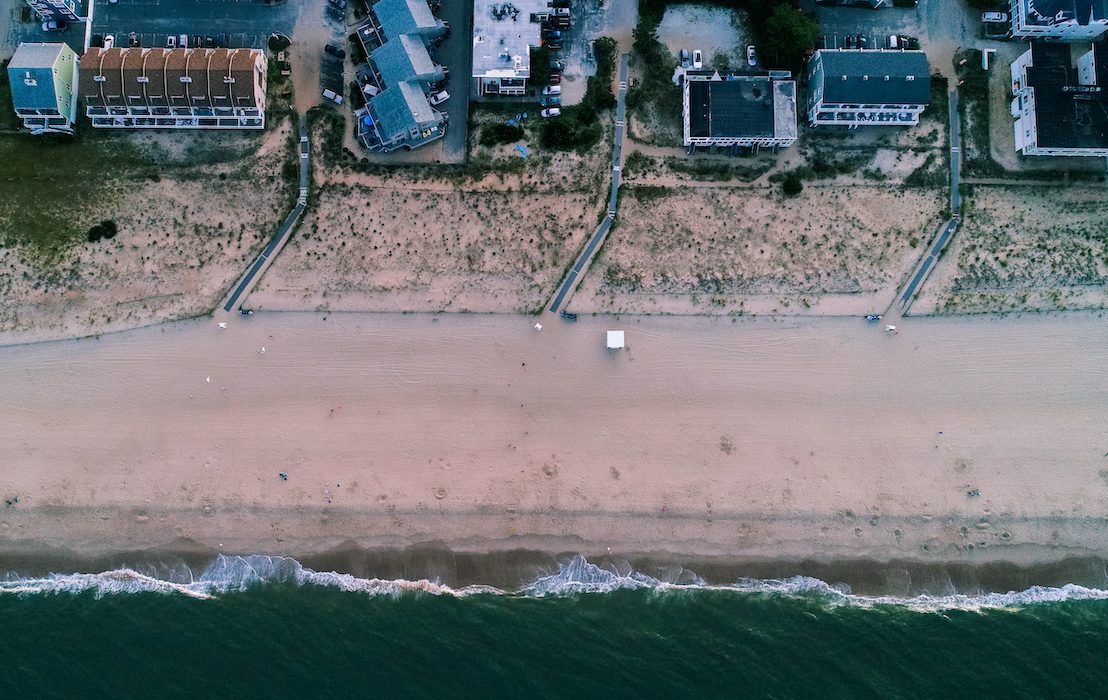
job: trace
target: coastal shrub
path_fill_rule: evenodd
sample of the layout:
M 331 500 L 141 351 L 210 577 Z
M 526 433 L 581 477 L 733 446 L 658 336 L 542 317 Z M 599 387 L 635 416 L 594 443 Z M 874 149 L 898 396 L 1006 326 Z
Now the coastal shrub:
M 604 133 L 597 118 L 599 112 L 610 109 L 616 105 L 616 99 L 611 90 L 611 82 L 614 75 L 617 44 L 613 38 L 601 37 L 594 42 L 597 64 L 597 74 L 588 78 L 585 96 L 580 104 L 562 108 L 560 117 L 548 119 L 542 123 L 539 142 L 545 148 L 556 150 L 585 150 L 597 144 Z
M 490 146 L 508 144 L 521 140 L 524 136 L 524 131 L 522 127 L 517 124 L 509 124 L 502 122 L 483 124 L 480 129 L 480 140 L 481 144 Z
M 797 196 L 803 191 L 803 183 L 799 175 L 795 172 L 791 172 L 782 180 L 782 188 L 785 195 L 790 196 Z
M 95 242 L 100 240 L 101 238 L 109 240 L 115 237 L 118 231 L 116 223 L 111 220 L 106 220 L 94 225 L 88 230 L 87 237 L 88 242 Z
M 602 136 L 602 130 L 600 124 L 593 113 L 589 113 L 576 106 L 564 109 L 559 117 L 550 119 L 544 123 L 540 136 L 540 144 L 545 148 L 556 150 L 565 150 L 586 149 L 596 144 Z

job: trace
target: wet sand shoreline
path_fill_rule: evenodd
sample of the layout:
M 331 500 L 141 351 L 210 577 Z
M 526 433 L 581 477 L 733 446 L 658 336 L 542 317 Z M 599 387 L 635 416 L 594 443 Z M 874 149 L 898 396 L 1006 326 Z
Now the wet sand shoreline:
M 0 414 L 0 497 L 21 496 L 17 506 L 0 509 L 0 570 L 27 553 L 59 546 L 79 557 L 193 542 L 204 557 L 216 552 L 287 554 L 310 559 L 343 544 L 388 551 L 435 543 L 465 557 L 516 550 L 627 557 L 642 553 L 679 563 L 714 558 L 734 562 L 910 561 L 924 566 L 1035 565 L 1108 552 L 1107 382 L 1108 342 L 1101 319 L 1091 315 L 1010 319 L 911 319 L 896 337 L 860 320 L 584 318 L 572 325 L 554 321 L 536 333 L 532 317 L 260 314 L 220 331 L 209 318 L 85 340 L 0 349 Z M 603 350 L 605 328 L 626 329 L 629 349 L 619 354 Z

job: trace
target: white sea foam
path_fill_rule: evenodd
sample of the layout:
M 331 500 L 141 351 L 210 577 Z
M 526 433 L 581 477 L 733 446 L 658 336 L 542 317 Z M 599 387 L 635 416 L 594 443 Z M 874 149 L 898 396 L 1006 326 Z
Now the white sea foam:
M 683 576 L 683 583 L 666 582 L 623 565 L 598 566 L 579 554 L 562 563 L 556 572 L 536 579 L 513 593 L 489 586 L 472 585 L 457 589 L 425 579 L 420 580 L 361 578 L 350 574 L 313 571 L 292 558 L 262 555 L 236 556 L 220 555 L 196 578 L 186 569 L 175 573 L 171 580 L 125 568 L 98 573 L 53 574 L 40 578 L 18 577 L 0 581 L 0 595 L 67 594 L 93 593 L 97 597 L 135 593 L 177 594 L 204 599 L 268 584 L 324 587 L 370 595 L 396 595 L 415 593 L 463 597 L 475 594 L 537 597 L 608 593 L 617 590 L 653 590 L 662 594 L 679 591 L 725 591 L 754 595 L 792 597 L 813 600 L 832 607 L 847 606 L 857 607 L 894 606 L 922 612 L 957 610 L 1014 609 L 1041 603 L 1108 599 L 1108 591 L 1069 583 L 1060 587 L 1034 586 L 1020 592 L 901 596 L 877 596 L 853 594 L 848 587 L 830 584 L 817 578 L 799 576 L 783 579 L 741 579 L 733 584 L 709 585 L 697 576 Z

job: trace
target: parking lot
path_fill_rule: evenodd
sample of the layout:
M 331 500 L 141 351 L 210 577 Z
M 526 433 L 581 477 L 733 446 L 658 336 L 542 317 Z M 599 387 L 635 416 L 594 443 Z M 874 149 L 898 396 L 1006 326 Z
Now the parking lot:
M 885 48 L 889 35 L 905 35 L 922 39 L 916 10 L 905 8 L 885 8 L 874 10 L 863 8 L 835 7 L 816 6 L 816 12 L 820 22 L 826 48 L 846 48 L 846 36 L 861 37 L 865 43 L 861 48 Z
M 298 4 L 293 2 L 269 5 L 262 0 L 119 0 L 114 3 L 98 2 L 95 7 L 92 35 L 102 37 L 107 34 L 115 35 L 115 45 L 119 47 L 127 46 L 132 31 L 141 47 L 165 47 L 169 36 L 188 35 L 190 47 L 195 45 L 195 37 L 211 38 L 213 45 L 234 48 L 264 48 L 268 35 L 273 32 L 291 33 L 299 10 Z

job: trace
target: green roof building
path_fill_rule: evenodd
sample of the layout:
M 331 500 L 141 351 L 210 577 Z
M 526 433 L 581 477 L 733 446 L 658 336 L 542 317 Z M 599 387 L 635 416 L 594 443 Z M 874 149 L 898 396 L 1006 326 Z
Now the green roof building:
M 79 59 L 73 50 L 65 43 L 21 43 L 9 63 L 8 74 L 14 110 L 23 122 L 24 126 L 36 134 L 49 132 L 72 133 L 77 111 L 77 92 Z

